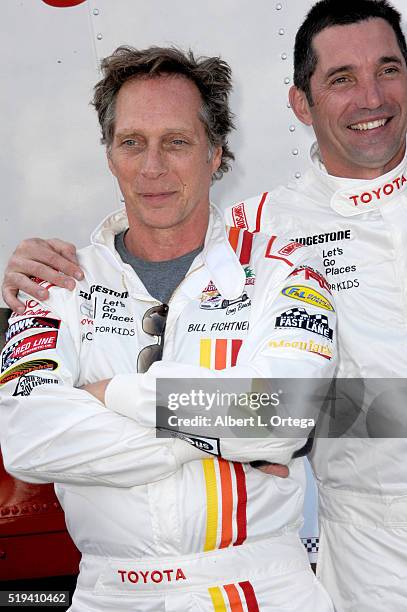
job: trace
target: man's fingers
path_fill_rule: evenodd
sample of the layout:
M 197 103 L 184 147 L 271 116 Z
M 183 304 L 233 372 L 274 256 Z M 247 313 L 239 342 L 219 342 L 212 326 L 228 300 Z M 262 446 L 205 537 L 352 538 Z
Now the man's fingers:
M 78 281 L 83 278 L 83 273 L 78 264 L 76 256 L 76 250 L 74 245 L 58 239 L 45 240 L 38 238 L 34 238 L 21 241 L 7 264 L 2 290 L 3 299 L 11 308 L 20 313 L 23 308 L 23 303 L 15 297 L 20 289 L 38 300 L 46 300 L 49 296 L 48 291 L 33 281 L 28 277 L 38 277 L 54 285 L 71 290 L 75 288 L 75 277 Z
M 13 310 L 21 313 L 25 311 L 25 306 L 23 302 L 19 300 L 16 296 L 16 291 L 9 288 L 4 288 L 4 285 L 2 291 L 2 296 L 5 303 Z
M 16 272 L 14 273 L 6 272 L 2 288 L 3 299 L 9 307 L 18 312 L 25 309 L 23 303 L 17 299 L 17 295 L 20 290 L 40 301 L 48 300 L 49 294 L 48 290 L 32 280 L 30 276 L 43 278 L 45 276 L 49 277 L 48 283 L 72 290 L 75 286 L 75 281 L 71 278 L 65 276 L 49 269 L 41 264 L 31 262 L 27 267 L 29 276 Z M 48 273 L 44 274 L 47 269 Z
M 18 312 L 17 302 L 21 304 L 20 300 L 13 301 L 17 294 L 20 289 L 38 300 L 43 300 L 49 297 L 48 291 L 30 279 L 29 277 L 19 273 L 7 273 L 6 272 L 2 290 L 3 298 L 10 308 L 16 309 Z
M 23 291 L 39 300 L 46 300 L 49 296 L 48 291 L 33 281 L 28 277 L 38 277 L 54 285 L 71 290 L 75 289 L 75 281 L 72 276 L 78 279 L 83 278 L 83 274 L 78 265 L 58 253 L 45 241 L 41 239 L 32 239 L 21 242 L 8 262 L 3 281 L 2 292 L 3 298 L 9 307 L 20 313 L 22 303 L 16 297 L 19 290 Z M 74 258 L 73 245 L 66 244 L 69 255 Z
M 76 254 L 76 248 L 74 244 L 67 242 L 57 238 L 53 238 L 46 241 L 53 249 L 67 258 L 74 263 L 78 265 L 78 260 Z
M 287 478 L 289 475 L 289 468 L 285 465 L 274 463 L 269 463 L 271 464 L 258 468 L 264 473 L 282 478 Z
M 71 278 L 64 275 L 47 265 L 33 260 L 24 260 L 14 254 L 9 262 L 4 278 L 4 286 L 14 289 L 26 291 L 27 284 L 24 279 L 30 280 L 28 277 L 40 278 L 52 284 L 63 288 L 67 288 L 72 290 L 75 286 L 75 281 Z M 32 290 L 30 295 L 33 295 L 34 285 L 36 286 L 35 297 L 43 298 L 43 294 L 44 288 L 30 281 L 30 286 Z
M 62 273 L 67 276 L 81 280 L 83 277 L 83 273 L 78 264 L 74 263 L 63 254 L 60 254 L 53 250 L 46 250 L 44 253 L 42 258 L 37 260 L 43 265 L 43 274 L 46 274 L 40 277 L 52 283 L 51 277 L 55 280 L 54 272 Z
M 33 264 L 42 264 L 41 273 L 34 273 L 49 282 L 55 283 L 55 272 L 61 272 L 66 275 L 79 279 L 83 278 L 83 274 L 79 266 L 77 265 L 74 245 L 55 239 L 49 241 L 36 238 L 24 240 L 19 244 L 9 261 L 6 270 L 10 272 L 17 272 L 28 275 L 33 275 Z
M 66 242 L 57 238 L 47 240 L 47 243 L 58 253 L 64 258 L 68 260 L 75 265 L 67 271 L 63 270 L 63 268 L 58 268 L 66 274 L 73 276 L 79 280 L 83 279 L 83 273 L 79 266 L 76 252 L 76 248 L 74 244 Z
M 56 280 L 55 272 L 61 272 L 65 275 L 80 279 L 83 278 L 83 274 L 76 262 L 75 251 L 75 246 L 63 242 L 61 254 L 59 251 L 62 241 L 55 239 L 49 240 L 35 239 L 24 240 L 17 248 L 8 265 L 8 269 L 12 268 L 14 264 L 13 258 L 17 258 L 16 265 L 20 266 L 16 271 L 32 275 L 31 268 L 29 271 L 26 266 L 33 263 L 42 264 L 41 273 L 39 277 L 49 282 L 60 285 Z

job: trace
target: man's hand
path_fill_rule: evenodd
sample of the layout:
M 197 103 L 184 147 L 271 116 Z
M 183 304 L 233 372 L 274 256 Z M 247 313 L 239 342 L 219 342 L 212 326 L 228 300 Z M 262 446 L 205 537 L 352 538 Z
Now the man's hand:
M 275 476 L 282 478 L 287 478 L 289 475 L 289 469 L 287 465 L 275 463 L 268 462 L 268 461 L 257 460 L 250 462 L 251 466 L 267 474 Z
M 259 461 L 259 462 L 254 461 L 252 464 L 255 468 L 269 475 L 270 475 L 282 478 L 287 478 L 289 475 L 289 468 L 285 465 L 275 463 L 271 463 Z M 111 380 L 112 379 L 105 379 L 94 383 L 90 383 L 82 386 L 81 389 L 89 393 L 102 403 L 105 404 L 105 395 L 106 389 Z
M 276 476 L 282 478 L 287 478 L 289 475 L 289 468 L 285 465 L 275 463 L 271 463 L 267 465 L 259 468 L 257 469 L 259 469 L 266 474 Z
M 39 300 L 48 299 L 48 291 L 31 280 L 30 277 L 38 277 L 60 287 L 73 290 L 75 286 L 74 278 L 80 281 L 83 277 L 83 273 L 79 267 L 76 255 L 76 249 L 74 245 L 58 239 L 45 240 L 37 238 L 23 240 L 18 246 L 11 257 L 6 268 L 2 289 L 3 298 L 10 308 L 18 312 L 24 312 L 24 305 L 16 297 L 19 289 Z
M 111 379 L 107 379 L 99 381 L 94 383 L 90 383 L 85 385 L 80 388 L 85 391 L 86 391 L 92 395 L 97 399 L 104 404 L 105 402 L 105 393 L 107 385 L 110 383 Z

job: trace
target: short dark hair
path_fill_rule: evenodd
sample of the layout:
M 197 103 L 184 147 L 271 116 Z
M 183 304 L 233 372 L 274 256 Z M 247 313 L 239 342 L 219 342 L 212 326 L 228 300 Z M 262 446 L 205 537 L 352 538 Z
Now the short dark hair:
M 407 65 L 407 49 L 406 40 L 401 28 L 401 14 L 386 0 L 321 0 L 311 8 L 296 35 L 294 51 L 294 85 L 305 92 L 309 105 L 313 104 L 310 81 L 317 65 L 318 58 L 313 45 L 313 40 L 316 35 L 326 28 L 338 25 L 347 25 L 375 18 L 381 18 L 388 22 L 394 31 L 400 49 Z
M 223 150 L 220 166 L 213 178 L 220 179 L 229 169 L 234 156 L 229 147 L 227 138 L 231 130 L 234 129 L 233 116 L 229 106 L 229 94 L 232 88 L 231 70 L 229 65 L 218 57 L 195 57 L 192 51 L 185 52 L 175 47 L 161 47 L 153 46 L 143 50 L 139 50 L 129 46 L 120 46 L 109 56 L 102 60 L 101 67 L 103 78 L 95 85 L 93 103 L 97 112 L 102 134 L 102 143 L 110 147 L 113 139 L 115 123 L 115 106 L 118 93 L 123 84 L 133 78 L 155 78 L 165 75 L 180 75 L 190 80 L 197 86 L 202 98 L 202 104 L 199 116 L 205 127 L 210 149 L 221 146 Z

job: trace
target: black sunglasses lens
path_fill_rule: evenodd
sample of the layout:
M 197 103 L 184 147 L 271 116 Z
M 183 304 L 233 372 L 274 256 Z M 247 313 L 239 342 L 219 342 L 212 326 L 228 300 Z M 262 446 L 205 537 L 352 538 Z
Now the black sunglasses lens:
M 163 349 L 162 345 L 158 344 L 154 344 L 146 347 L 142 349 L 138 356 L 137 365 L 137 373 L 143 373 L 147 372 L 151 365 L 156 361 L 161 360 Z
M 164 332 L 167 318 L 168 310 L 168 306 L 164 304 L 154 307 L 148 310 L 145 314 L 143 318 L 142 325 L 144 332 L 150 335 L 161 336 Z
M 161 360 L 163 352 L 163 340 L 168 312 L 168 305 L 164 304 L 160 304 L 147 310 L 142 319 L 142 328 L 144 332 L 152 336 L 156 336 L 160 337 L 159 343 L 147 346 L 140 351 L 137 361 L 137 371 L 140 373 L 145 373 L 155 361 Z

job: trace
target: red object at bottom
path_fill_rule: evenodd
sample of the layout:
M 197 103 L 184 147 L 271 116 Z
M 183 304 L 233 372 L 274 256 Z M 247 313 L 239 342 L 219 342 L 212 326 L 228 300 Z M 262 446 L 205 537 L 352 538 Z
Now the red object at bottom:
M 33 484 L 25 483 L 14 478 L 5 471 L 0 453 L 0 580 L 15 580 L 74 574 L 78 573 L 80 555 L 67 532 L 63 512 L 57 499 L 52 484 Z
M 76 6 L 86 1 L 87 0 L 43 0 L 44 3 L 50 6 L 58 8 L 66 8 Z

